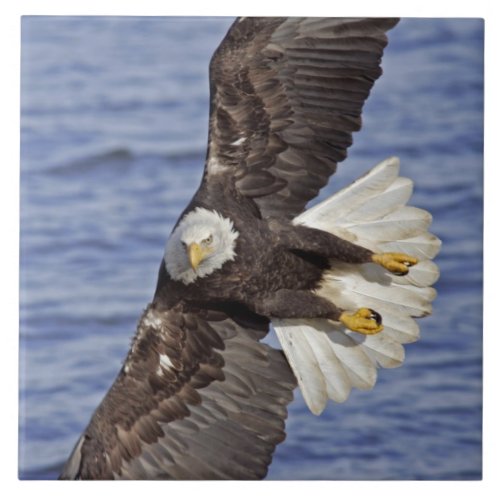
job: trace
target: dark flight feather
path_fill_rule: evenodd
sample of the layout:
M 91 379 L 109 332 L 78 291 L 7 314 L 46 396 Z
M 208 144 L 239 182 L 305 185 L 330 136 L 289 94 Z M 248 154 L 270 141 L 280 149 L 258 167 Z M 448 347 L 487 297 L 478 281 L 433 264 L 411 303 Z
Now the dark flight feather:
M 276 445 L 284 439 L 284 421 L 287 415 L 286 406 L 292 399 L 296 382 L 282 353 L 258 342 L 267 334 L 267 325 L 261 321 L 243 328 L 231 318 L 216 311 L 217 321 L 206 321 L 203 314 L 184 313 L 181 306 L 174 311 L 157 312 L 150 305 L 140 320 L 136 337 L 123 369 L 107 395 L 97 410 L 62 474 L 62 478 L 148 478 L 227 479 L 257 478 L 264 476 Z M 171 349 L 169 358 L 182 360 L 181 366 L 158 371 L 161 353 L 165 352 L 167 345 L 175 344 L 175 336 L 178 341 L 178 349 Z M 151 318 L 155 319 L 155 327 L 151 326 Z
M 210 133 L 204 182 L 210 184 L 212 176 L 235 176 L 237 189 L 244 195 L 254 199 L 263 216 L 278 216 L 291 219 L 303 211 L 308 201 L 316 196 L 336 168 L 337 163 L 343 160 L 352 141 L 352 133 L 360 129 L 362 107 L 375 81 L 381 74 L 380 64 L 383 50 L 387 43 L 385 32 L 397 23 L 397 19 L 275 18 L 245 18 L 236 21 L 215 53 L 210 64 L 211 94 Z

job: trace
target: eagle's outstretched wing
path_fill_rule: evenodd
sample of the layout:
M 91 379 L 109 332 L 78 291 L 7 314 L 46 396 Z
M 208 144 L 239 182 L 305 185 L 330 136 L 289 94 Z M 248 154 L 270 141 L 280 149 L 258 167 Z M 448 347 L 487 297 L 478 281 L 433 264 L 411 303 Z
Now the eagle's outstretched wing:
M 123 368 L 74 449 L 63 470 L 61 479 L 256 479 L 265 476 L 275 446 L 284 439 L 284 421 L 296 382 L 282 353 L 258 341 L 268 332 L 268 321 L 260 317 L 191 307 L 180 304 L 169 310 L 162 310 L 152 304 L 145 311 L 139 323 L 135 339 Z
M 312 18 L 241 18 L 234 23 L 213 57 L 210 66 L 211 99 L 210 128 L 204 183 L 210 183 L 211 176 L 226 175 L 234 179 L 238 190 L 255 201 L 264 216 L 279 216 L 291 219 L 303 211 L 307 202 L 317 195 L 346 153 L 352 142 L 352 132 L 360 130 L 362 107 L 375 81 L 381 74 L 380 62 L 387 39 L 385 32 L 397 23 L 396 19 L 373 18 L 361 19 Z
M 217 310 L 180 301 L 169 307 L 160 300 L 152 303 L 142 316 L 130 351 L 123 368 L 77 444 L 63 470 L 62 478 L 109 478 L 248 479 L 264 477 L 276 445 L 284 439 L 284 422 L 296 380 L 282 352 L 258 342 L 268 333 L 268 320 L 237 309 Z M 246 18 L 236 21 L 212 59 L 210 133 L 206 167 L 201 189 L 194 199 L 210 186 L 212 177 L 231 179 L 241 194 L 253 199 L 263 216 L 277 215 L 293 219 L 326 183 L 351 143 L 351 133 L 359 129 L 361 108 L 380 72 L 380 59 L 387 40 L 384 33 L 398 22 L 391 19 L 312 19 Z

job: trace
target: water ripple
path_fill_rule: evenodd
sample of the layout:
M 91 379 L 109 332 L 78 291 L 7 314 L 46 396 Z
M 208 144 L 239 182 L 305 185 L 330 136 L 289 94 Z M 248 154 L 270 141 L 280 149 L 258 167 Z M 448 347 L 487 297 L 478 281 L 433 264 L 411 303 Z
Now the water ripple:
M 22 35 L 21 198 L 20 453 L 19 474 L 22 479 L 55 478 L 84 426 L 121 366 L 142 309 L 151 298 L 164 245 L 171 228 L 199 184 L 202 173 L 208 128 L 208 60 L 232 19 L 32 17 L 23 17 Z M 298 392 L 288 411 L 287 440 L 278 447 L 269 474 L 269 479 L 480 479 L 481 475 L 482 298 L 483 96 L 482 21 L 467 19 L 406 19 L 390 33 L 390 42 L 383 61 L 384 75 L 377 83 L 365 107 L 363 130 L 354 136 L 354 146 L 329 185 L 321 191 L 320 200 L 354 179 L 386 156 L 400 155 L 403 175 L 415 180 L 413 203 L 433 212 L 433 229 L 444 242 L 438 261 L 442 272 L 433 316 L 421 321 L 421 340 L 407 347 L 404 367 L 380 372 L 377 385 L 372 392 L 354 391 L 346 404 L 330 403 L 321 417 L 311 416 Z

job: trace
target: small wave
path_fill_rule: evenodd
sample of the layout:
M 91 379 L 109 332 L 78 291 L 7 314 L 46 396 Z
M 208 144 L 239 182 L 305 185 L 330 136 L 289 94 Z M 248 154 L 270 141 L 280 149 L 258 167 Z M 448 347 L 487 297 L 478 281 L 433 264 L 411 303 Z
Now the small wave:
M 149 151 L 137 152 L 127 148 L 118 147 L 105 151 L 92 154 L 82 155 L 73 159 L 61 160 L 42 170 L 44 174 L 60 175 L 75 174 L 82 173 L 105 165 L 112 166 L 131 162 L 149 158 L 176 162 L 198 160 L 204 156 L 205 151 L 200 149 L 169 151 Z
M 126 162 L 131 161 L 134 157 L 132 151 L 126 148 L 117 148 L 107 151 L 60 162 L 57 164 L 44 169 L 44 173 L 54 174 L 56 175 L 60 174 L 77 173 L 91 169 L 104 164 L 117 162 Z

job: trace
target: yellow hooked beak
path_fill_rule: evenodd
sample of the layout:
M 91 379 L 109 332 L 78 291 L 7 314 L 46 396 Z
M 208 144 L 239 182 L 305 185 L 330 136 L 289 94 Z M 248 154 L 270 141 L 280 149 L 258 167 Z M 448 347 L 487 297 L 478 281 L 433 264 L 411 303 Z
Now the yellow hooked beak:
M 210 252 L 206 249 L 201 246 L 197 243 L 191 243 L 188 247 L 188 256 L 190 264 L 192 269 L 196 271 L 199 265 Z

